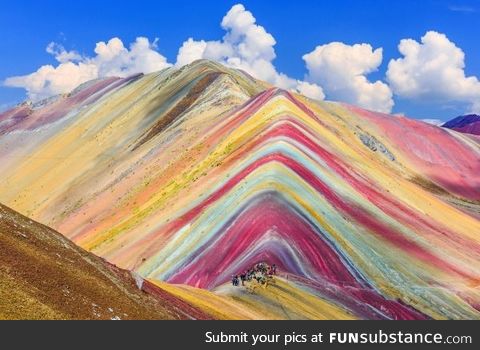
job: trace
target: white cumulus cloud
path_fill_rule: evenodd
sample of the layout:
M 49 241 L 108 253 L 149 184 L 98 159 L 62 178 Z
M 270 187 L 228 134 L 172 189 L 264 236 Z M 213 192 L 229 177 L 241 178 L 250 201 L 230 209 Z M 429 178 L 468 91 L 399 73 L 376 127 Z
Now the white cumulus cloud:
M 392 97 L 392 93 L 388 85 L 381 81 L 372 82 L 367 79 L 366 75 L 377 70 L 382 62 L 383 56 L 381 47 L 375 50 L 368 44 L 361 44 L 349 45 L 339 42 L 333 42 L 328 44 L 318 46 L 311 52 L 303 56 L 308 72 L 306 79 L 311 82 L 319 84 L 325 92 L 328 98 L 350 103 L 369 109 L 387 113 L 391 112 L 394 103 Z
M 308 83 L 290 77 L 285 74 L 278 72 L 272 62 L 276 57 L 274 47 L 276 43 L 274 37 L 261 26 L 256 23 L 256 19 L 251 12 L 246 10 L 243 5 L 237 4 L 230 9 L 221 22 L 221 26 L 226 32 L 222 40 L 206 41 L 202 40 L 198 41 L 191 38 L 184 42 L 178 53 L 176 65 L 181 66 L 202 58 L 215 60 L 232 67 L 242 69 L 255 77 L 285 89 L 298 91 L 312 98 L 321 99 L 325 97 L 321 87 L 312 82 Z
M 325 97 L 323 90 L 319 85 L 310 83 L 305 81 L 299 81 L 296 88 L 299 93 L 312 98 L 320 100 L 323 100 Z
M 471 112 L 480 112 L 480 81 L 476 76 L 465 76 L 465 53 L 443 34 L 433 31 L 429 31 L 422 37 L 420 43 L 412 39 L 402 39 L 398 48 L 403 57 L 396 59 L 392 59 L 389 63 L 387 73 L 387 79 L 395 94 L 404 98 L 433 103 L 447 103 L 454 102 L 467 104 Z
M 203 40 L 199 41 L 196 41 L 190 38 L 183 43 L 178 52 L 176 65 L 180 67 L 188 64 L 198 59 L 201 59 L 203 56 L 207 47 L 207 43 Z
M 4 80 L 4 86 L 17 87 L 26 89 L 29 99 L 36 101 L 54 95 L 69 92 L 82 83 L 93 79 L 110 76 L 125 77 L 137 73 L 148 73 L 160 70 L 169 66 L 165 57 L 157 51 L 157 40 L 150 42 L 147 38 L 139 37 L 127 49 L 119 38 L 113 38 L 106 42 L 97 43 L 95 49 L 95 56 L 91 57 L 81 55 L 74 51 L 66 51 L 60 44 L 50 43 L 45 50 L 59 62 L 56 66 L 52 65 L 44 65 L 34 72 L 27 75 L 11 77 Z
M 401 57 L 390 60 L 386 74 L 386 82 L 370 80 L 368 76 L 379 69 L 383 60 L 383 50 L 366 43 L 350 45 L 339 42 L 333 42 L 322 44 L 303 56 L 307 72 L 303 80 L 293 78 L 277 70 L 274 64 L 276 39 L 264 27 L 258 24 L 254 15 L 241 4 L 236 4 L 228 11 L 220 23 L 225 33 L 222 39 L 216 40 L 197 40 L 190 38 L 179 48 L 175 65 L 180 67 L 199 59 L 211 59 L 231 67 L 244 70 L 256 78 L 285 89 L 298 92 L 312 98 L 320 100 L 326 98 L 346 102 L 379 112 L 390 113 L 394 105 L 393 96 L 432 104 L 465 105 L 469 112 L 480 113 L 480 80 L 474 76 L 465 76 L 465 53 L 443 34 L 430 30 L 418 41 L 411 39 L 402 39 L 398 47 Z M 158 50 L 157 39 L 152 42 L 145 37 L 139 37 L 127 47 L 118 37 L 105 42 L 98 42 L 90 56 L 67 50 L 59 44 L 50 43 L 45 50 L 56 59 L 57 63 L 43 66 L 32 73 L 8 78 L 2 83 L 7 86 L 25 88 L 29 97 L 34 101 L 57 94 L 69 92 L 82 83 L 93 79 L 111 76 L 123 77 L 138 73 L 148 73 L 160 70 L 172 65 Z

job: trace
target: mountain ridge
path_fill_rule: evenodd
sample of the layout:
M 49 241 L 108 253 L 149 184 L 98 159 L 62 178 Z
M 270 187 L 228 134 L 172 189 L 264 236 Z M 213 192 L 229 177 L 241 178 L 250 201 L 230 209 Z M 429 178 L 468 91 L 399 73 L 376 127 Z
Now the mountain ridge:
M 30 220 L 0 204 L 0 255 L 2 262 L 0 269 L 0 319 L 163 319 L 211 318 L 211 317 L 158 288 L 153 287 L 149 282 L 116 267 L 78 247 L 53 230 Z
M 480 116 L 475 114 L 470 114 L 466 115 L 460 116 L 449 121 L 441 126 L 447 128 L 464 133 L 476 135 L 480 135 Z

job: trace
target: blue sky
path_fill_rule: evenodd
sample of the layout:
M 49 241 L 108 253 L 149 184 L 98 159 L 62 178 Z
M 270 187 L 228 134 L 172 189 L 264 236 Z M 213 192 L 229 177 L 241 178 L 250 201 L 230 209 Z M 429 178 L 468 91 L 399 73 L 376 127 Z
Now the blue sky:
M 465 76 L 480 77 L 480 49 L 478 44 L 480 35 L 480 1 L 407 1 L 354 0 L 320 1 L 244 1 L 239 2 L 256 18 L 256 25 L 262 26 L 275 40 L 274 50 L 277 57 L 271 61 L 276 70 L 287 75 L 290 79 L 306 80 L 322 88 L 327 99 L 339 99 L 338 96 L 350 96 L 352 104 L 361 97 L 336 91 L 334 85 L 339 82 L 323 80 L 326 66 L 316 66 L 318 71 L 308 70 L 302 56 L 313 51 L 317 46 L 339 41 L 349 46 L 365 43 L 371 45 L 372 49 L 383 48 L 381 63 L 376 67 L 377 71 L 365 75 L 369 82 L 380 80 L 389 86 L 393 86 L 386 78 L 387 67 L 390 60 L 401 58 L 398 48 L 400 40 L 410 38 L 418 42 L 429 30 L 443 35 L 465 54 Z M 222 19 L 237 1 L 128 1 L 91 1 L 71 2 L 45 1 L 19 1 L 3 3 L 0 13 L 0 80 L 32 73 L 45 64 L 59 65 L 53 55 L 46 52 L 47 45 L 51 42 L 59 43 L 67 51 L 73 50 L 83 56 L 94 57 L 95 43 L 116 37 L 120 38 L 126 47 L 140 36 L 159 40 L 156 49 L 168 62 L 175 63 L 179 49 L 190 36 L 195 40 L 220 41 L 227 31 L 219 25 Z M 417 95 L 409 96 L 409 92 L 398 93 L 391 87 L 394 104 L 392 113 L 403 113 L 416 118 L 429 118 L 446 120 L 469 111 L 477 101 L 477 95 L 448 91 L 448 87 L 441 91 L 423 91 L 430 88 L 437 89 L 426 81 L 421 81 L 422 87 Z M 24 89 L 0 86 L 0 108 L 19 102 L 27 97 Z M 474 82 L 472 91 L 478 87 Z

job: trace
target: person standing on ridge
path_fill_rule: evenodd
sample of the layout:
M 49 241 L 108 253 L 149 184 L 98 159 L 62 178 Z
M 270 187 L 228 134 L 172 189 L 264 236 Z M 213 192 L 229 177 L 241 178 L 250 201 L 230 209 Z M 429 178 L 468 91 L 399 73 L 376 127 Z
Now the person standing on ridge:
M 243 272 L 240 276 L 240 278 L 242 286 L 246 285 L 244 283 L 246 279 L 246 272 Z

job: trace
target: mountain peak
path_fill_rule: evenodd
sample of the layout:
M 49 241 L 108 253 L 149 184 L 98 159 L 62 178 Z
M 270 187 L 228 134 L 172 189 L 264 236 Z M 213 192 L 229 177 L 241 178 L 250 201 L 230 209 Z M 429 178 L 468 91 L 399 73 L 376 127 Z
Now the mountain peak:
M 470 114 L 461 116 L 455 118 L 442 125 L 443 127 L 455 130 L 464 133 L 471 134 L 480 135 L 480 115 L 474 114 Z

